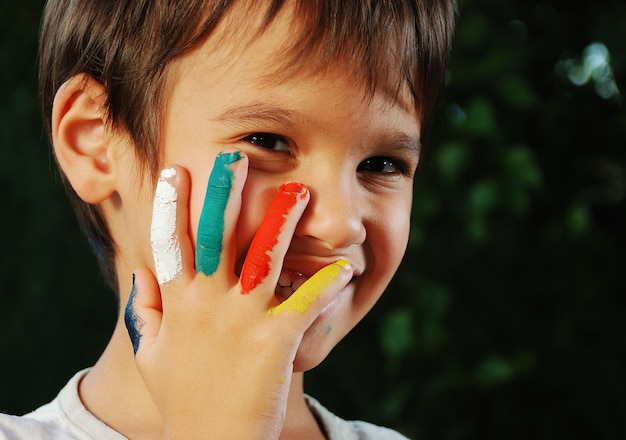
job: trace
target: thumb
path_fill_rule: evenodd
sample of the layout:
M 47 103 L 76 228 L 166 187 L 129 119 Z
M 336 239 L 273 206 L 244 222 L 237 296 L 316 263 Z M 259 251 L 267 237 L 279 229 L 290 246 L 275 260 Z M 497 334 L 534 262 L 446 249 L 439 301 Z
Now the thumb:
M 160 289 L 157 281 L 153 274 L 147 269 L 139 269 L 133 273 L 133 285 L 128 302 L 125 309 L 124 320 L 136 356 L 141 347 L 153 345 L 158 335 L 162 320 L 162 309 Z

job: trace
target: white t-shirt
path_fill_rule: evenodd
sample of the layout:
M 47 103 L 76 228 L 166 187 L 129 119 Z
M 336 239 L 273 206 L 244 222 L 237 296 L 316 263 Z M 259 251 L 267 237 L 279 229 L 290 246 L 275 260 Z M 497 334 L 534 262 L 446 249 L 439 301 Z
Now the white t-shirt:
M 67 440 L 126 440 L 126 438 L 105 424 L 88 411 L 82 403 L 78 393 L 78 386 L 81 379 L 90 370 L 86 369 L 79 372 L 70 380 L 53 401 L 24 416 L 15 416 L 0 414 L 0 440 L 48 440 L 52 439 Z M 334 415 L 313 398 L 306 396 L 307 402 L 311 410 L 326 431 L 327 437 L 331 440 L 408 440 L 404 436 L 392 430 L 361 421 L 346 421 Z

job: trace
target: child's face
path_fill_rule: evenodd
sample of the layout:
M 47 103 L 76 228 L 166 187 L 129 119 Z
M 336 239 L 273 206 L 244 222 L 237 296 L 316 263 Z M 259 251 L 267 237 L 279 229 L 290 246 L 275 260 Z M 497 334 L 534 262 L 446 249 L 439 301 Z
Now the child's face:
M 370 100 L 365 86 L 338 68 L 330 68 L 323 74 L 299 74 L 281 82 L 268 80 L 268 76 L 276 69 L 283 39 L 275 30 L 280 27 L 280 17 L 275 26 L 245 50 L 233 55 L 228 44 L 211 45 L 211 40 L 178 61 L 171 71 L 171 87 L 167 99 L 161 148 L 165 164 L 177 164 L 186 168 L 191 176 L 190 221 L 192 237 L 195 241 L 207 183 L 216 155 L 222 150 L 239 149 L 248 156 L 250 165 L 238 227 L 236 271 L 240 271 L 250 243 L 279 185 L 289 181 L 302 182 L 310 190 L 311 200 L 296 230 L 283 267 L 285 284 L 301 282 L 323 266 L 341 258 L 348 260 L 355 269 L 355 277 L 339 298 L 327 308 L 305 334 L 296 358 L 296 369 L 303 370 L 316 366 L 346 333 L 367 313 L 381 295 L 397 268 L 404 253 L 408 238 L 413 176 L 419 157 L 419 117 L 410 101 L 399 102 L 381 89 Z

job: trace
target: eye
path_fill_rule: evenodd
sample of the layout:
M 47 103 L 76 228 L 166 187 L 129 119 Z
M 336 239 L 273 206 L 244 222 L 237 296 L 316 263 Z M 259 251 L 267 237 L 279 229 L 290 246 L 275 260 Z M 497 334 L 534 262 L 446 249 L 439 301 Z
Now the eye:
M 289 144 L 287 140 L 282 136 L 274 134 L 268 133 L 254 133 L 247 136 L 242 139 L 244 141 L 265 149 L 276 151 L 289 152 Z
M 370 173 L 391 174 L 409 175 L 408 167 L 401 161 L 387 157 L 377 156 L 375 157 L 369 158 L 363 161 L 358 165 L 357 170 L 358 171 Z

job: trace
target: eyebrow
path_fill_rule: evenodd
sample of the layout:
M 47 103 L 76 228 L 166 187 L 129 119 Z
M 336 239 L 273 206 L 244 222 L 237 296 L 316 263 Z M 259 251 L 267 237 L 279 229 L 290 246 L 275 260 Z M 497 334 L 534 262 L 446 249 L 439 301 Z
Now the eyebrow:
M 388 135 L 386 143 L 390 150 L 399 154 L 409 154 L 414 156 L 418 161 L 421 155 L 422 145 L 419 137 L 407 134 L 400 131 L 394 131 Z
M 215 121 L 231 125 L 272 123 L 279 124 L 288 129 L 292 129 L 300 122 L 304 121 L 304 117 L 299 112 L 264 103 L 255 103 L 246 105 L 232 107 L 227 109 L 214 118 Z

